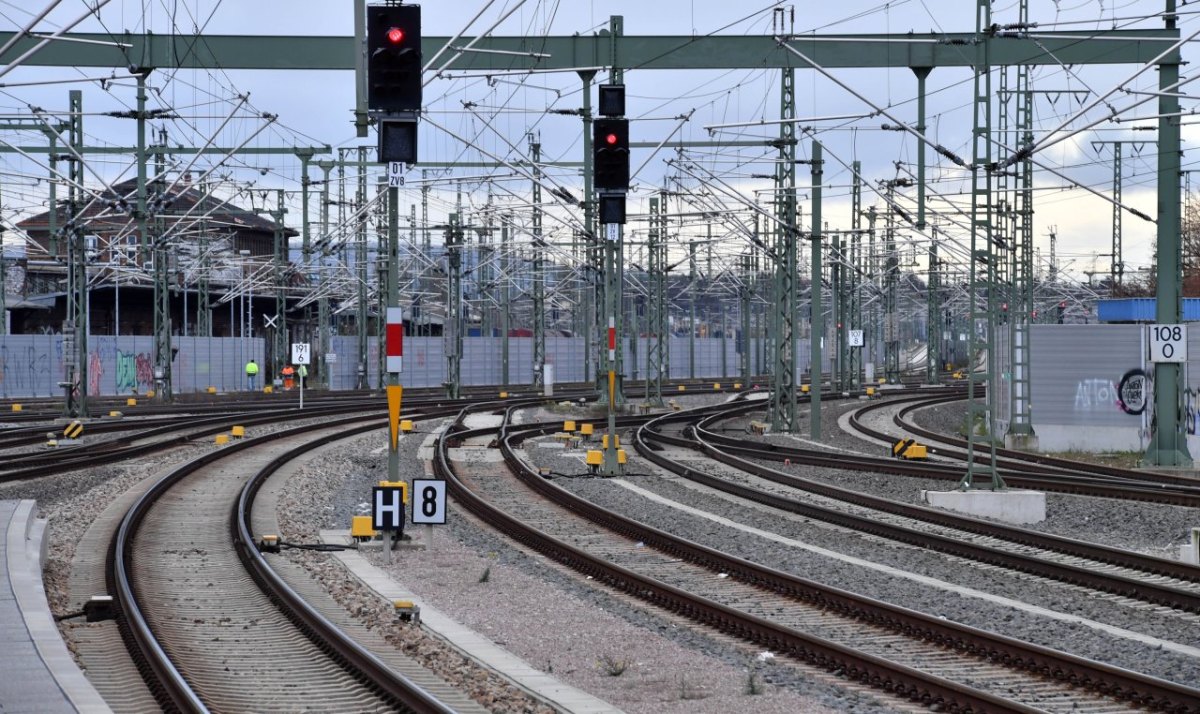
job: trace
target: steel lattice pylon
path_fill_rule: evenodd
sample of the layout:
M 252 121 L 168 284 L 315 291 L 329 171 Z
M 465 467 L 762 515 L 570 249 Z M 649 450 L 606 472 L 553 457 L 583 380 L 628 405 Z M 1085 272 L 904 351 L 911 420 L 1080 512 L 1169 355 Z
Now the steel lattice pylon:
M 462 275 L 463 230 L 459 213 L 451 213 L 445 237 L 447 268 L 447 311 L 444 327 L 444 338 L 448 372 L 445 386 L 447 398 L 457 399 L 460 395 L 463 338 L 462 331 L 463 324 Z
M 967 431 L 968 435 L 968 454 L 967 469 L 958 486 L 964 489 L 975 488 L 977 479 L 987 482 L 992 490 L 1006 488 L 996 468 L 995 440 L 992 432 L 995 422 L 995 383 L 988 383 L 988 394 L 981 405 L 979 385 L 995 375 L 995 347 L 997 275 L 993 239 L 991 181 L 992 150 L 991 141 L 991 69 L 989 51 L 992 30 L 990 0 L 977 0 L 977 39 L 973 86 L 974 119 L 972 140 L 971 243 L 969 267 L 968 320 L 969 342 Z M 977 464 L 974 457 L 981 447 L 987 450 L 988 462 Z M 983 373 L 975 371 L 975 361 L 982 354 L 986 363 Z M 977 417 L 982 417 L 982 424 L 977 423 Z
M 774 314 L 775 356 L 770 401 L 771 427 L 774 432 L 796 432 L 796 378 L 795 329 L 797 298 L 797 240 L 795 178 L 795 126 L 790 120 L 795 118 L 794 68 L 781 69 L 781 130 L 779 156 L 776 172 L 776 195 L 775 204 L 777 220 L 775 249 Z
M 648 348 L 648 382 L 647 401 L 654 406 L 663 406 L 662 390 L 664 381 L 669 373 L 669 337 L 667 315 L 667 295 L 666 286 L 667 256 L 666 223 L 667 193 L 663 191 L 659 197 L 650 197 L 650 225 L 648 237 L 648 254 L 650 289 L 649 320 L 647 331 L 650 337 Z
M 541 189 L 540 152 L 541 145 L 531 133 L 529 137 L 530 156 L 533 164 L 532 201 L 533 206 L 532 219 L 533 242 L 532 268 L 532 281 L 533 361 L 533 386 L 538 387 L 544 386 L 544 369 L 546 357 L 545 342 L 545 310 L 544 251 L 541 203 L 542 199 Z
M 1008 435 L 1030 446 L 1034 431 L 1032 422 L 1031 373 L 1031 338 L 1030 325 L 1034 319 L 1034 263 L 1033 226 L 1033 163 L 1027 158 L 1018 164 L 1014 216 L 1017 223 L 1013 246 L 1011 306 L 1011 386 L 1009 430 Z M 1020 147 L 1033 142 L 1033 96 L 1030 84 L 1030 66 L 1022 64 L 1017 66 L 1017 120 L 1016 132 Z M 1022 0 L 1020 8 L 1020 23 L 1028 24 L 1028 0 Z

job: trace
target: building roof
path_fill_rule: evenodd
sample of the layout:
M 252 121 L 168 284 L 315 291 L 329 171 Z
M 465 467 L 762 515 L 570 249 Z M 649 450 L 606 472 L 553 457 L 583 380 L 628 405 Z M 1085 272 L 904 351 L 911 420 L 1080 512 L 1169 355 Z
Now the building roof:
M 194 185 L 180 181 L 163 197 L 161 192 L 167 185 L 147 184 L 148 209 L 152 216 L 158 211 L 169 224 L 186 213 L 188 221 L 207 214 L 206 222 L 210 229 L 220 230 L 274 232 L 278 224 L 270 218 L 242 208 L 213 195 L 204 196 Z M 119 230 L 135 222 L 134 213 L 136 206 L 136 178 L 115 184 L 101 194 L 101 200 L 89 201 L 82 214 L 86 232 L 95 232 Z M 17 227 L 30 234 L 47 232 L 51 212 L 47 211 L 19 222 Z M 67 221 L 67 207 L 62 204 L 57 211 L 56 225 L 62 226 Z M 286 236 L 297 236 L 298 232 L 284 226 Z

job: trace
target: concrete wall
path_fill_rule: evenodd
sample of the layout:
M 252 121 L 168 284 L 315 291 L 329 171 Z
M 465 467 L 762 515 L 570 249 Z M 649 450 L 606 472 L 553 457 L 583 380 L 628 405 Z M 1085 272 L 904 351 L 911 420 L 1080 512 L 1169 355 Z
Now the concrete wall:
M 264 349 L 263 339 L 173 337 L 172 344 L 178 351 L 172 364 L 173 384 L 177 393 L 203 391 L 213 385 L 222 391 L 245 388 L 244 365 L 252 357 L 262 364 Z M 9 335 L 0 337 L 0 398 L 55 397 L 63 395 L 57 384 L 64 379 L 63 360 L 63 340 L 61 335 Z M 93 395 L 125 395 L 144 392 L 153 388 L 153 338 L 148 336 L 89 336 L 88 341 L 88 394 Z
M 413 387 L 439 386 L 446 380 L 447 368 L 444 339 L 440 337 L 406 337 L 404 341 L 404 371 L 401 375 L 401 385 Z M 468 337 L 463 340 L 464 358 L 461 367 L 462 385 L 498 385 L 503 383 L 502 337 Z M 696 338 L 695 343 L 695 377 L 699 379 L 722 379 L 738 377 L 740 363 L 734 338 L 726 340 L 719 338 Z M 585 352 L 588 348 L 585 338 L 577 337 L 546 337 L 546 363 L 555 367 L 555 382 L 585 382 Z M 330 367 L 331 389 L 353 389 L 357 382 L 357 337 L 339 336 L 333 338 L 333 351 L 338 357 Z M 533 339 L 513 337 L 509 339 L 509 385 L 530 385 L 533 380 Z M 630 379 L 644 379 L 647 372 L 647 354 L 652 340 L 639 337 L 635 350 L 628 339 L 623 341 L 625 376 Z M 672 337 L 669 344 L 669 374 L 672 379 L 690 379 L 691 346 L 687 337 Z M 379 384 L 377 338 L 369 337 L 368 342 L 367 386 Z M 797 347 L 798 368 L 808 369 L 807 340 L 800 340 Z M 752 371 L 760 372 L 756 347 L 752 354 Z
M 1031 400 L 1033 423 L 1042 449 L 1048 451 L 1078 450 L 1103 452 L 1144 450 L 1149 437 L 1150 410 L 1139 416 L 1127 414 L 1118 406 L 1118 386 L 1125 373 L 1138 367 L 1152 372 L 1152 366 L 1145 362 L 1144 325 L 1102 325 L 1034 325 L 1031 332 L 1032 368 Z M 1189 448 L 1193 455 L 1200 455 L 1200 437 L 1196 437 L 1197 396 L 1200 392 L 1200 331 L 1193 329 L 1189 337 L 1189 364 L 1184 365 L 1184 393 L 1185 413 L 1193 414 L 1191 419 L 1185 419 Z

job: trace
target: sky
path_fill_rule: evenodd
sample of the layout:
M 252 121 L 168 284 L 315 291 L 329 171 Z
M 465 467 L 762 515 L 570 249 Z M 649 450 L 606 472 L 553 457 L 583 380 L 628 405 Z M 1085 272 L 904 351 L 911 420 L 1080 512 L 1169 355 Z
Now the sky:
M 829 3 L 734 3 L 712 0 L 582 0 L 428 0 L 422 4 L 425 36 L 472 35 L 492 27 L 498 36 L 587 35 L 607 27 L 610 15 L 621 15 L 626 35 L 774 35 L 783 22 L 791 34 L 973 32 L 975 4 L 958 0 L 908 0 Z M 158 122 L 173 144 L 269 147 L 325 145 L 348 149 L 376 141 L 356 138 L 351 123 L 354 73 L 342 71 L 261 71 L 183 70 L 152 73 L 152 106 L 171 109 L 179 118 Z M 421 127 L 421 159 L 435 163 L 526 160 L 531 135 L 540 142 L 543 160 L 573 162 L 583 159 L 580 118 L 552 112 L 580 107 L 580 80 L 572 73 L 483 77 L 455 75 L 432 80 L 425 90 L 426 120 Z M 1085 272 L 1108 273 L 1113 204 L 1078 187 L 1087 186 L 1109 197 L 1113 190 L 1112 147 L 1094 141 L 1137 140 L 1124 147 L 1123 202 L 1151 216 L 1156 214 L 1154 131 L 1131 131 L 1130 125 L 1151 126 L 1151 122 L 1105 122 L 1039 154 L 1039 160 L 1066 177 L 1035 170 L 1035 242 L 1048 262 L 1050 231 L 1056 232 L 1059 268 L 1083 281 Z M 658 142 L 671 136 L 691 141 L 769 139 L 779 134 L 777 125 L 709 130 L 715 124 L 777 120 L 779 71 L 741 69 L 721 71 L 626 71 L 632 140 Z M 75 29 L 119 36 L 123 31 L 246 35 L 351 35 L 354 6 L 344 0 L 111 0 Z M 647 229 L 642 217 L 649 193 L 665 185 L 702 194 L 705 184 L 722 186 L 722 203 L 750 215 L 746 203 L 768 200 L 776 151 L 761 147 L 696 147 L 685 151 L 637 149 L 633 153 L 634 181 L 627 234 L 633 251 Z M 67 89 L 83 89 L 87 144 L 128 146 L 134 143 L 133 122 L 102 115 L 133 107 L 134 93 L 127 72 L 17 66 L 0 78 L 0 108 L 9 118 L 36 119 L 31 105 L 52 115 L 66 110 Z M 850 227 L 849 162 L 859 160 L 870 185 L 915 171 L 916 141 L 906 133 L 880 129 L 886 119 L 876 116 L 811 122 L 825 150 L 823 217 L 831 231 Z M 833 70 L 834 81 L 813 70 L 796 71 L 798 117 L 860 116 L 883 106 L 900 121 L 915 123 L 916 80 L 908 69 Z M 430 223 L 439 224 L 460 200 L 468 210 L 491 200 L 514 211 L 518 225 L 528 229 L 529 182 L 508 168 L 414 169 L 402 198 L 402 216 L 420 199 L 419 178 L 431 178 Z M 1033 73 L 1035 137 L 1043 135 L 1134 73 L 1135 66 L 1044 67 Z M 1164 0 L 1033 0 L 1030 18 L 1040 31 L 1160 28 Z M 968 159 L 972 127 L 970 71 L 939 67 L 929 76 L 929 136 Z M 245 201 L 264 188 L 289 190 L 290 222 L 298 223 L 299 161 L 287 156 L 253 156 L 214 167 L 204 160 L 190 167 L 195 175 L 210 170 Z M 0 157 L 0 216 L 8 226 L 44 206 L 46 168 L 11 152 Z M 970 187 L 967 173 L 930 153 L 931 206 L 951 240 L 961 240 L 962 206 Z M 1126 274 L 1149 263 L 1155 226 L 1127 213 L 1123 214 Z M 0 0 L 0 30 L 16 30 L 54 0 Z M 551 204 L 546 223 L 551 242 L 565 247 L 580 220 L 578 210 Z M 84 0 L 60 0 L 34 31 L 51 32 L 83 15 Z M 106 155 L 89 163 L 97 181 L 131 177 L 132 156 Z M 717 256 L 734 256 L 746 249 L 746 240 L 724 220 L 712 228 Z M 582 182 L 578 168 L 546 167 L 547 181 L 578 196 Z M 710 228 L 702 221 L 681 216 L 674 233 L 704 239 Z M 808 167 L 797 167 L 803 217 L 812 213 Z M 1018 1 L 993 3 L 993 22 L 1016 22 Z M 902 229 L 917 263 L 923 263 L 927 237 Z M 1184 5 L 1179 26 L 1185 36 L 1200 29 L 1197 11 Z M 1185 126 L 1184 167 L 1195 166 L 1191 142 L 1200 137 L 1193 126 Z M 1069 125 L 1079 128 L 1111 113 L 1104 104 Z M 1106 106 L 1124 108 L 1143 96 L 1117 91 Z M 28 144 L 39 135 L 0 131 L 5 144 Z M 672 213 L 716 205 L 701 197 L 690 204 L 672 200 Z M 1149 70 L 1127 87 L 1151 91 L 1158 77 Z M 1154 115 L 1154 101 L 1118 116 L 1124 118 Z M 113 81 L 63 84 L 61 80 L 103 76 Z M 796 154 L 807 159 L 812 137 L 804 137 Z M 863 206 L 884 204 L 868 188 Z M 269 126 L 262 113 L 278 116 Z

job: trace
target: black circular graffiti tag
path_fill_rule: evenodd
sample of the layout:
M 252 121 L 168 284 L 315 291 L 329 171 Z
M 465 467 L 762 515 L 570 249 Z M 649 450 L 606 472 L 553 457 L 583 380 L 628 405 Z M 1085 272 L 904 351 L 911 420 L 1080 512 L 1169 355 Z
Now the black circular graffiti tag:
M 1141 415 L 1145 410 L 1149 399 L 1148 395 L 1150 382 L 1148 373 L 1140 368 L 1130 370 L 1124 374 L 1119 384 L 1118 393 L 1118 405 L 1126 413 L 1133 415 Z

